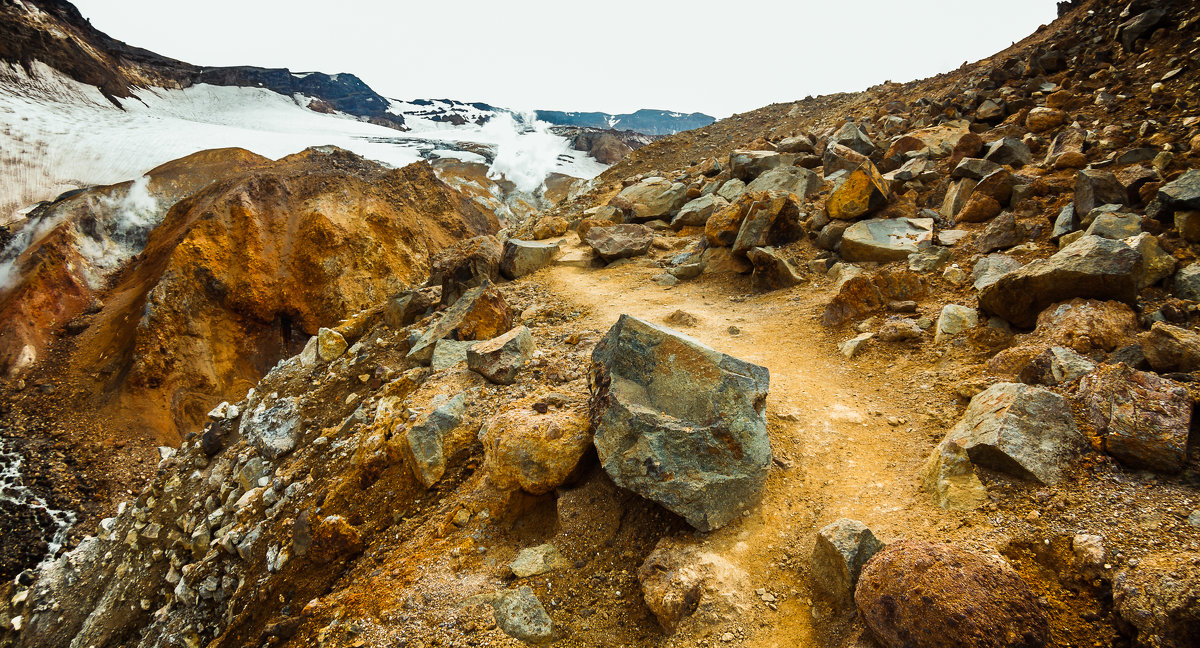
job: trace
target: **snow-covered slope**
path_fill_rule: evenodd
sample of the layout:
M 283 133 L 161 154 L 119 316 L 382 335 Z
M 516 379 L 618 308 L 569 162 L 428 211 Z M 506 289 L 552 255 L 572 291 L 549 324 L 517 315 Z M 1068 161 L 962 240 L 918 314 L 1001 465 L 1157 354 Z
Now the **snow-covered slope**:
M 326 114 L 307 109 L 309 98 L 298 96 L 290 98 L 265 89 L 200 84 L 184 89 L 141 88 L 119 109 L 95 87 L 79 83 L 47 66 L 35 62 L 29 75 L 21 68 L 0 63 L 0 225 L 38 201 L 50 199 L 63 191 L 90 185 L 113 183 L 135 178 L 161 163 L 201 150 L 224 147 L 241 147 L 274 159 L 317 145 L 335 145 L 389 165 L 400 166 L 425 158 L 446 156 L 487 163 L 524 189 L 533 190 L 550 171 L 589 179 L 606 167 L 568 146 L 567 140 L 549 132 L 549 125 L 503 111 L 482 125 L 471 121 L 460 126 L 414 116 L 411 131 L 402 132 L 343 114 Z M 418 105 L 398 103 L 398 114 Z

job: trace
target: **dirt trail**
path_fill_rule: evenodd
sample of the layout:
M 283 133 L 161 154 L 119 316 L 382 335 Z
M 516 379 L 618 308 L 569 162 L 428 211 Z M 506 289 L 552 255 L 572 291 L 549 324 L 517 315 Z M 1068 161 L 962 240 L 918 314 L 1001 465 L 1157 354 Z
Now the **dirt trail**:
M 678 309 L 698 318 L 696 327 L 674 327 L 725 353 L 768 367 L 772 379 L 767 414 L 775 459 L 763 502 L 744 519 L 708 535 L 705 545 L 743 571 L 746 579 L 740 585 L 751 605 L 733 630 L 743 646 L 789 646 L 817 644 L 815 619 L 829 615 L 828 607 L 813 607 L 804 576 L 817 529 L 841 517 L 863 521 L 885 542 L 913 535 L 935 537 L 963 526 L 972 515 L 949 513 L 932 505 L 919 486 L 920 469 L 942 429 L 922 429 L 920 403 L 930 395 L 908 396 L 914 388 L 896 374 L 913 378 L 908 366 L 876 366 L 864 360 L 847 360 L 837 351 L 835 339 L 817 323 L 817 314 L 830 295 L 830 286 L 810 284 L 764 294 L 752 293 L 747 277 L 708 277 L 666 289 L 649 280 L 662 269 L 634 263 L 614 268 L 594 269 L 557 265 L 534 276 L 552 292 L 585 311 L 584 326 L 603 332 L 624 312 L 659 324 Z M 761 587 L 782 600 L 773 611 L 754 592 Z M 564 242 L 568 251 L 576 248 L 573 236 Z

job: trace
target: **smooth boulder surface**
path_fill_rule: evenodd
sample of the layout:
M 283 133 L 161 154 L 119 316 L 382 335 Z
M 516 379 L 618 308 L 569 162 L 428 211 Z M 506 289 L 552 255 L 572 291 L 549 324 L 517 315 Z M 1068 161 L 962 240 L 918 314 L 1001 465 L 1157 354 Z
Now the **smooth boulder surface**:
M 840 252 L 843 258 L 850 261 L 871 261 L 882 262 L 906 260 L 910 254 L 917 252 L 919 248 L 932 242 L 934 219 L 922 218 L 897 218 L 895 219 L 870 219 L 858 222 L 847 228 L 843 234 Z
M 997 315 L 1015 325 L 1026 328 L 1034 326 L 1038 313 L 1052 304 L 1078 297 L 1089 297 L 1135 304 L 1144 265 L 1142 254 L 1120 241 L 1085 235 L 1047 259 L 1036 260 L 1019 269 L 1004 275 L 980 292 L 979 303 L 982 310 Z
M 1039 648 L 1049 643 L 1050 633 L 1048 619 L 1027 584 L 1013 568 L 997 557 L 974 554 L 956 546 L 916 540 L 905 540 L 889 546 L 878 553 L 863 569 L 855 595 L 857 607 L 873 636 L 886 648 Z
M 485 449 L 484 469 L 490 482 L 501 491 L 510 492 L 519 489 L 534 495 L 549 493 L 565 483 L 580 461 L 592 440 L 586 411 L 580 406 L 548 408 L 543 413 L 534 408 L 539 399 L 530 396 L 488 420 L 478 435 Z
M 764 413 L 769 384 L 768 369 L 725 355 L 689 337 L 628 315 L 623 315 L 593 350 L 591 377 L 591 416 L 595 426 L 595 444 L 601 463 L 614 482 L 682 516 L 697 530 L 708 531 L 723 526 L 760 499 L 772 453 Z
M 558 242 L 548 243 L 515 239 L 507 239 L 504 244 L 504 250 L 500 261 L 499 270 L 502 275 L 509 279 L 516 279 L 534 272 L 550 264 L 561 247 Z
M 607 227 L 594 227 L 589 229 L 583 242 L 593 249 L 607 263 L 618 259 L 644 255 L 649 251 L 653 240 L 653 232 L 645 226 L 636 224 L 623 224 Z
M 973 463 L 1044 484 L 1054 484 L 1061 480 L 1069 463 L 1079 456 L 1085 448 L 1085 441 L 1078 429 L 1066 400 L 1055 392 L 1018 383 L 998 383 L 974 396 L 959 422 L 947 433 L 945 440 L 961 443 Z

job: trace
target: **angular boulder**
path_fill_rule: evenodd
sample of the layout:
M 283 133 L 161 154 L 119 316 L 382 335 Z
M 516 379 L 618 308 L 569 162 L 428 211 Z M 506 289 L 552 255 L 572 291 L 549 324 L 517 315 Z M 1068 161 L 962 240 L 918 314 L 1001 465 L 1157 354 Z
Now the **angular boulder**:
M 253 398 L 247 403 L 247 410 L 242 416 L 239 426 L 239 434 L 269 459 L 275 459 L 293 451 L 301 433 L 301 416 L 298 399 L 294 397 L 278 397 L 274 394 Z
M 1033 163 L 1032 154 L 1028 146 L 1022 140 L 1010 137 L 1006 137 L 992 143 L 985 154 L 984 159 L 1000 164 L 1017 167 Z
M 430 364 L 437 341 L 449 336 L 458 340 L 476 340 L 493 338 L 509 330 L 512 325 L 512 312 L 502 294 L 491 285 L 468 289 L 453 305 L 444 312 L 441 318 L 422 334 L 412 346 L 407 357 L 423 364 Z
M 996 282 L 1001 277 L 1022 267 L 1019 261 L 1003 254 L 990 254 L 981 258 L 972 269 L 971 278 L 975 289 L 980 290 Z
M 524 366 L 533 352 L 534 344 L 530 330 L 524 326 L 519 326 L 498 337 L 474 344 L 468 348 L 466 360 L 469 369 L 483 376 L 493 383 L 509 385 L 514 382 L 518 371 Z
M 969 510 L 979 507 L 987 501 L 987 491 L 976 474 L 974 466 L 962 444 L 956 441 L 944 441 L 934 448 L 922 471 L 923 488 L 932 496 L 934 502 L 943 509 L 952 510 Z
M 1173 212 L 1177 211 L 1200 210 L 1200 170 L 1191 169 L 1175 180 L 1165 185 L 1159 189 L 1158 198 L 1163 205 Z
M 443 306 L 451 306 L 469 289 L 482 286 L 499 281 L 499 265 L 504 249 L 497 238 L 487 235 L 461 241 L 438 253 L 434 258 L 431 265 L 431 278 L 428 285 L 442 285 L 441 302 Z
M 595 431 L 595 444 L 601 463 L 614 482 L 682 516 L 697 530 L 708 531 L 723 526 L 760 499 L 772 453 L 765 420 L 765 402 L 769 387 L 768 369 L 722 354 L 689 337 L 624 314 L 593 350 L 591 377 L 591 415 Z
M 735 150 L 729 157 L 729 167 L 732 178 L 738 179 L 748 183 L 767 171 L 774 168 L 792 166 L 799 155 L 772 151 Z
M 728 201 L 717 194 L 706 194 L 683 205 L 670 223 L 672 229 L 678 230 L 686 226 L 703 226 L 712 214 L 728 206 Z
M 636 224 L 622 224 L 609 227 L 594 227 L 589 230 L 584 238 L 584 243 L 591 247 L 607 263 L 618 259 L 644 255 L 649 251 L 654 238 L 652 230 L 642 225 Z
M 890 192 L 886 181 L 871 162 L 865 161 L 855 169 L 833 190 L 826 203 L 826 211 L 831 218 L 841 220 L 852 220 L 866 215 L 883 207 L 890 198 Z
M 320 359 L 325 362 L 329 362 L 340 356 L 347 350 L 348 346 L 347 342 L 341 334 L 331 329 L 322 327 L 318 330 L 317 341 L 317 352 Z
M 1051 304 L 1077 297 L 1090 297 L 1136 304 L 1139 279 L 1143 270 L 1143 256 L 1123 242 L 1085 235 L 1047 259 L 1037 260 L 1003 276 L 980 292 L 979 303 L 982 310 L 999 316 L 1017 326 L 1028 328 L 1035 324 L 1038 313 Z
M 877 539 L 868 527 L 859 521 L 842 518 L 822 528 L 818 533 L 811 560 L 813 586 L 840 605 L 849 605 L 853 603 L 854 591 L 863 567 L 875 554 L 884 548 L 884 544 Z
M 1067 465 L 1082 453 L 1085 442 L 1063 397 L 1051 391 L 1018 383 L 998 383 L 974 396 L 959 422 L 946 434 L 945 441 L 959 442 L 967 452 L 973 463 L 1044 484 L 1055 484 L 1062 478 Z
M 802 280 L 791 263 L 772 248 L 754 247 L 747 252 L 747 257 L 754 267 L 752 277 L 752 283 L 756 289 L 766 291 L 782 289 L 798 285 Z
M 910 254 L 917 252 L 919 248 L 932 244 L 934 221 L 928 218 L 897 218 L 895 219 L 869 219 L 855 223 L 845 230 L 842 237 L 840 252 L 843 258 L 850 261 L 866 261 L 885 262 L 906 260 Z
M 880 551 L 863 569 L 855 595 L 857 607 L 871 633 L 885 648 L 1040 648 L 1050 641 L 1049 623 L 1034 594 L 1016 571 L 999 557 L 974 554 L 956 546 L 906 539 Z
M 685 204 L 687 189 L 686 185 L 658 177 L 649 177 L 624 189 L 612 200 L 612 205 L 623 211 L 628 219 L 642 221 L 668 217 Z
M 797 240 L 803 236 L 803 229 L 801 225 L 799 207 L 790 194 L 776 193 L 746 193 L 747 197 L 752 200 L 740 225 L 731 247 L 733 253 L 743 257 L 751 248 L 772 245 L 783 245 Z
M 532 644 L 545 644 L 551 642 L 554 636 L 553 623 L 542 604 L 529 586 L 521 586 L 520 588 L 505 590 L 497 595 L 492 603 L 497 624 L 504 633 L 520 641 Z
M 402 433 L 404 456 L 417 479 L 428 489 L 441 479 L 445 472 L 446 460 L 444 453 L 444 442 L 448 434 L 460 425 L 465 410 L 466 394 L 460 393 L 419 419 Z
M 1078 172 L 1076 179 L 1074 201 L 1075 212 L 1081 216 L 1087 215 L 1094 209 L 1102 205 L 1109 204 L 1121 205 L 1127 202 L 1128 196 L 1125 188 L 1112 172 L 1092 169 L 1085 169 Z
M 856 124 L 852 122 L 846 122 L 832 137 L 833 141 L 858 153 L 865 156 L 870 156 L 877 148 L 863 130 Z
M 1200 335 L 1194 331 L 1162 322 L 1155 322 L 1149 331 L 1139 336 L 1139 341 L 1147 361 L 1156 372 L 1192 372 L 1200 369 Z
M 956 304 L 946 304 L 940 313 L 935 326 L 935 344 L 941 344 L 972 329 L 978 325 L 978 313 L 976 309 Z
M 560 250 L 559 242 L 547 243 L 514 239 L 507 239 L 504 244 L 504 249 L 499 266 L 500 273 L 505 277 L 511 280 L 525 276 L 549 265 Z
M 1135 370 L 1123 364 L 1106 365 L 1081 380 L 1079 388 L 1080 400 L 1084 406 L 1088 423 L 1103 440 L 1106 451 L 1123 463 L 1134 468 L 1174 473 L 1182 469 L 1187 459 L 1187 448 L 1193 405 L 1187 389 L 1183 385 L 1155 374 Z
M 747 186 L 745 190 L 762 192 L 769 191 L 791 193 L 802 199 L 811 195 L 820 190 L 822 182 L 820 176 L 808 169 L 796 166 L 774 168 L 762 174 Z

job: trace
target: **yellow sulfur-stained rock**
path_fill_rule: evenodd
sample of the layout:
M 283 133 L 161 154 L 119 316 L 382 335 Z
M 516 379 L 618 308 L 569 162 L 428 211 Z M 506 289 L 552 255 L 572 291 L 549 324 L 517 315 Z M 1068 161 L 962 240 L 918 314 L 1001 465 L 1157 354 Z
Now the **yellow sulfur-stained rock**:
M 827 213 L 832 218 L 842 220 L 852 220 L 868 214 L 884 206 L 890 197 L 886 182 L 871 162 L 864 162 L 846 178 L 844 182 L 834 190 L 826 204 Z

